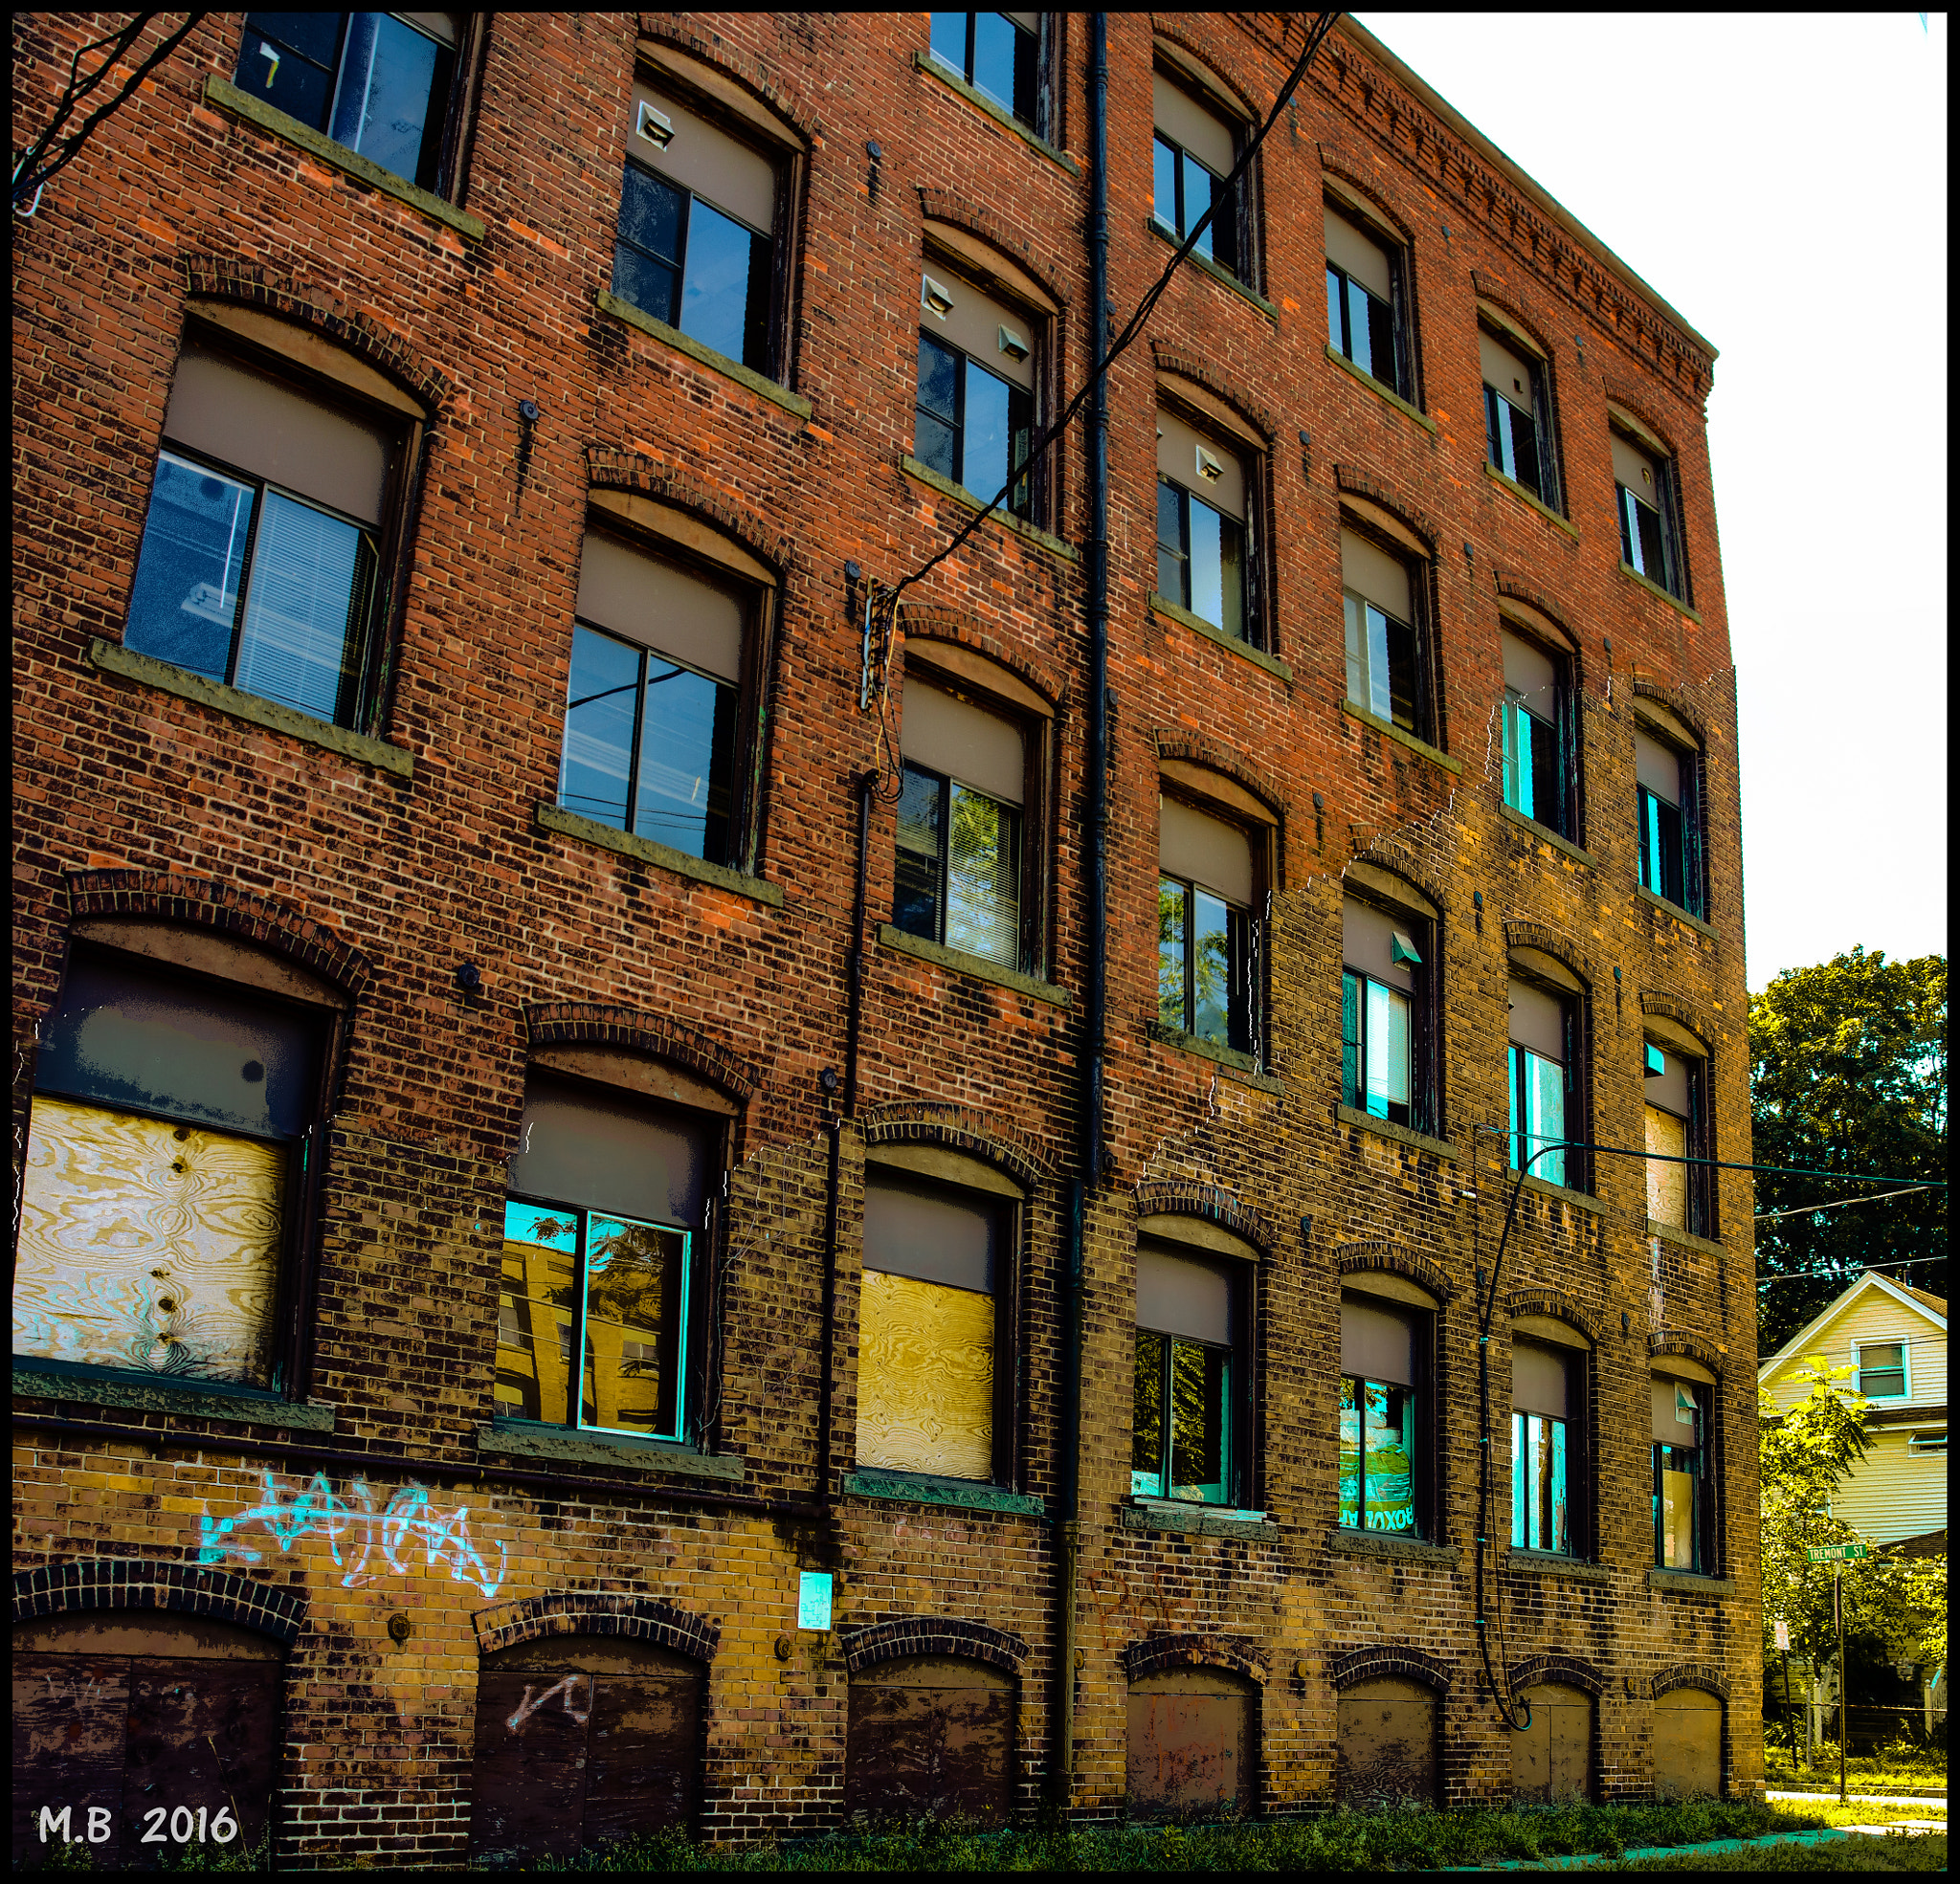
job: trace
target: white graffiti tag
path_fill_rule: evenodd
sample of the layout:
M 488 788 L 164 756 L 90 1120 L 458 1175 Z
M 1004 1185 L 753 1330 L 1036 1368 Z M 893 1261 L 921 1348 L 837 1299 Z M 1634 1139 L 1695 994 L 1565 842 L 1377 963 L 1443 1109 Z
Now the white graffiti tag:
M 516 1732 L 535 1714 L 541 1710 L 556 1696 L 562 1696 L 564 1711 L 581 1725 L 589 1719 L 590 1706 L 584 1712 L 573 1705 L 583 1675 L 574 1673 L 567 1676 L 533 1699 L 532 1684 L 525 1683 L 523 1699 L 506 1721 L 507 1728 Z

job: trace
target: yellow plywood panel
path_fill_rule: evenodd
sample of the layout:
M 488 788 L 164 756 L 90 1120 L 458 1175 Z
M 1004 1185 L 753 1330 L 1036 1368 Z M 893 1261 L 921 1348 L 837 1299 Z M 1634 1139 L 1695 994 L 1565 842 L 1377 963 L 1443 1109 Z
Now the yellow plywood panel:
M 992 1475 L 994 1302 L 991 1296 L 871 1270 L 863 1272 L 860 1316 L 858 1464 L 985 1481 Z
M 176 1376 L 271 1386 L 272 1322 L 282 1227 L 286 1154 L 274 1144 L 40 1096 L 33 1105 L 13 1296 L 14 1353 Z
M 1650 1163 L 1647 1166 L 1647 1208 L 1650 1220 L 1680 1228 L 1685 1228 L 1686 1166 L 1679 1164 Z M 1681 1119 L 1653 1107 L 1645 1108 L 1645 1144 L 1647 1151 L 1677 1159 L 1686 1154 L 1685 1124 Z

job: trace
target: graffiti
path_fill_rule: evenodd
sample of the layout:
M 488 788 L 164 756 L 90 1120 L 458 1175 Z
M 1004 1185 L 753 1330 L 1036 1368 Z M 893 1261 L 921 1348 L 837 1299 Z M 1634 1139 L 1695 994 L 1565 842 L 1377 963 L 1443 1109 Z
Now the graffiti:
M 507 1728 L 514 1732 L 520 1730 L 530 1718 L 545 1707 L 554 1696 L 562 1696 L 564 1711 L 581 1725 L 589 1719 L 590 1708 L 583 1712 L 573 1705 L 581 1682 L 588 1677 L 575 1673 L 568 1675 L 534 1699 L 532 1684 L 525 1682 L 523 1699 L 506 1721 Z
M 213 1520 L 208 1506 L 200 1518 L 200 1564 L 258 1561 L 263 1553 L 239 1535 L 259 1526 L 278 1553 L 289 1551 L 304 1538 L 323 1539 L 346 1588 L 378 1582 L 384 1574 L 411 1575 L 419 1552 L 427 1566 L 445 1569 L 453 1581 L 473 1585 L 487 1598 L 496 1596 L 507 1569 L 508 1546 L 499 1540 L 494 1573 L 470 1533 L 468 1507 L 442 1513 L 420 1485 L 404 1485 L 378 1506 L 375 1492 L 362 1479 L 353 1480 L 345 1493 L 337 1492 L 323 1473 L 286 1495 L 270 1471 L 264 1473 L 260 1501 L 227 1518 Z

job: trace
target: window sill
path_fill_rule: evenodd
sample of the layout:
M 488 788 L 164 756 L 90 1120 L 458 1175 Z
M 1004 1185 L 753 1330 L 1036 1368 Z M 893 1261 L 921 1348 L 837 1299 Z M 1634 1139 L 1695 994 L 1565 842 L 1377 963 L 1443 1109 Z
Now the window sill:
M 1495 485 L 1506 490 L 1523 500 L 1546 520 L 1564 532 L 1575 542 L 1579 541 L 1579 533 L 1574 525 L 1548 506 L 1526 487 L 1492 466 L 1486 458 L 1483 468 L 1486 476 Z
M 1280 310 L 1229 271 L 1192 249 L 1186 260 L 1259 312 L 1278 331 Z M 1153 216 L 1146 218 L 1145 228 L 1173 252 L 1182 246 L 1182 239 L 1169 231 Z
M 1460 775 L 1463 769 L 1460 762 L 1456 761 L 1434 746 L 1351 701 L 1344 699 L 1342 705 L 1344 713 L 1388 738 L 1403 745 L 1454 775 Z
M 1388 404 L 1403 413 L 1434 435 L 1439 433 L 1437 423 L 1370 374 L 1367 373 L 1330 344 L 1324 348 L 1327 359 Z
M 1504 1550 L 1502 1561 L 1503 1569 L 1597 1585 L 1611 1585 L 1613 1573 L 1607 1565 L 1555 1553 L 1528 1550 L 1512 1547 Z
M 1526 1172 L 1521 1179 L 1524 1189 L 1570 1206 L 1585 1212 L 1597 1216 L 1603 1214 L 1604 1207 L 1597 1199 L 1591 1195 Z
M 479 1454 L 534 1458 L 563 1464 L 633 1467 L 736 1485 L 746 1479 L 746 1465 L 741 1458 L 714 1456 L 676 1443 L 626 1434 L 576 1430 L 535 1422 L 500 1419 L 477 1429 L 476 1443 Z
M 1149 608 L 1168 618 L 1258 666 L 1290 685 L 1294 672 L 1288 664 L 1254 647 L 1242 638 L 1234 635 L 1154 592 L 1149 599 Z
M 845 1496 L 880 1500 L 930 1504 L 987 1513 L 1045 1518 L 1047 1509 L 1042 1498 L 982 1483 L 880 1470 L 858 1470 L 845 1474 L 841 1486 Z
M 1168 1027 L 1156 1020 L 1146 1020 L 1146 1033 L 1150 1039 L 1178 1051 L 1216 1062 L 1258 1089 L 1283 1097 L 1285 1089 L 1281 1080 L 1259 1071 L 1257 1060 L 1252 1054 L 1212 1043 L 1179 1030 Z
M 1453 1164 L 1460 1162 L 1460 1154 L 1453 1144 L 1399 1125 L 1364 1111 L 1338 1103 L 1333 1110 L 1338 1124 L 1355 1127 L 1423 1153 Z
M 1547 843 L 1590 869 L 1597 870 L 1597 860 L 1581 847 L 1501 800 L 1498 809 L 1503 819 L 1518 826 L 1532 838 Z
M 273 731 L 282 733 L 408 780 L 413 773 L 413 755 L 396 746 L 205 677 L 100 637 L 93 638 L 88 658 L 98 669 L 157 689 Z
M 700 365 L 808 422 L 813 414 L 812 403 L 743 364 L 705 345 L 606 290 L 596 290 L 595 299 L 599 310 L 662 343 Z
M 929 55 L 915 51 L 912 57 L 915 69 L 924 72 L 1003 126 L 1039 154 L 1079 179 L 1082 169 L 1076 161 L 1042 139 L 1027 125 Z
M 1250 1541 L 1280 1541 L 1281 1527 L 1265 1513 L 1177 1501 L 1136 1497 L 1118 1508 L 1120 1528 L 1234 1539 Z
M 1682 600 L 1622 560 L 1618 565 L 1620 573 L 1699 625 L 1703 622 L 1700 613 Z
M 486 225 L 479 219 L 398 176 L 256 97 L 211 74 L 202 88 L 204 100 L 303 150 L 340 171 L 449 227 L 470 240 L 480 244 L 486 233 Z
M 902 472 L 930 490 L 977 512 L 985 510 L 987 503 L 966 488 L 943 477 L 910 455 L 902 454 L 899 462 Z M 1001 508 L 992 511 L 991 520 L 1031 543 L 1070 564 L 1080 561 L 1077 549 L 1055 536 Z
M 1710 1255 L 1723 1256 L 1727 1253 L 1722 1243 L 1649 1218 L 1646 1223 L 1646 1234 Z
M 1417 1563 L 1437 1567 L 1455 1568 L 1460 1564 L 1460 1547 L 1442 1545 L 1397 1534 L 1335 1528 L 1327 1533 L 1326 1547 L 1333 1554 Z
M 1648 1582 L 1651 1588 L 1663 1593 L 1731 1600 L 1737 1593 L 1733 1580 L 1657 1567 L 1648 1569 Z
M 975 956 L 900 930 L 887 923 L 880 923 L 876 934 L 880 946 L 1066 1009 L 1074 1004 L 1071 992 L 1051 984 Z
M 770 907 L 781 908 L 784 900 L 782 889 L 776 885 L 727 867 L 712 864 L 654 841 L 627 833 L 541 802 L 534 811 L 538 828 L 660 867 L 681 876 L 707 883 Z
M 1694 916 L 1680 906 L 1637 883 L 1637 898 L 1712 940 L 1720 940 L 1716 930 L 1703 919 Z
M 329 1433 L 335 1430 L 336 1409 L 330 1406 L 293 1404 L 253 1389 L 208 1384 L 191 1386 L 167 1381 L 164 1377 L 123 1373 L 88 1365 L 17 1358 L 12 1374 L 12 1393 L 17 1396 L 205 1418 L 250 1427 Z

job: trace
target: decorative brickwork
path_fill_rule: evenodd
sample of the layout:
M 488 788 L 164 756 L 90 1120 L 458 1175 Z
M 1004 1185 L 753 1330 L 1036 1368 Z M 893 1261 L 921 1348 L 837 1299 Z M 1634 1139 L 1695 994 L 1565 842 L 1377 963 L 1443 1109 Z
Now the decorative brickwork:
M 1637 676 L 1633 684 L 1635 698 L 1651 699 L 1677 715 L 1701 743 L 1706 743 L 1706 704 L 1681 688 L 1665 686 Z
M 1638 996 L 1640 1012 L 1671 1020 L 1685 1028 L 1707 1047 L 1712 1047 L 1722 1039 L 1724 1031 L 1705 1010 L 1675 992 L 1641 987 Z
M 1287 805 L 1286 796 L 1270 775 L 1256 764 L 1215 738 L 1196 736 L 1183 729 L 1153 729 L 1148 735 L 1159 760 L 1178 760 L 1199 765 L 1236 781 L 1283 819 Z
M 1248 118 L 1263 117 L 1278 87 L 1253 81 L 1236 49 L 1222 46 L 1214 36 L 1193 33 L 1187 17 L 1178 13 L 1153 12 L 1150 16 L 1150 29 L 1156 37 L 1179 47 L 1220 80 L 1224 89 L 1236 94 L 1241 112 Z
M 1248 1241 L 1269 1256 L 1278 1249 L 1279 1228 L 1230 1191 L 1189 1183 L 1171 1182 L 1141 1182 L 1134 1187 L 1138 1217 L 1156 1214 L 1187 1215 L 1213 1222 Z
M 769 534 L 759 517 L 745 507 L 739 510 L 726 497 L 707 487 L 688 472 L 627 451 L 591 444 L 586 453 L 590 488 L 621 490 L 644 495 L 696 514 L 730 536 L 783 576 L 797 566 L 800 558 L 789 537 Z
M 1591 952 L 1568 935 L 1546 924 L 1526 919 L 1507 919 L 1503 925 L 1505 948 L 1529 947 L 1548 955 L 1568 967 L 1591 989 L 1598 986 L 1599 973 Z
M 1507 1316 L 1541 1315 L 1564 1321 L 1584 1334 L 1589 1341 L 1595 1344 L 1603 1338 L 1599 1318 L 1566 1292 L 1542 1287 L 1513 1290 L 1503 1299 Z
M 904 604 L 900 614 L 904 641 L 948 641 L 972 649 L 1009 670 L 1059 710 L 1068 698 L 1069 683 L 1047 662 L 993 634 L 975 619 L 956 610 L 936 606 L 916 608 Z
M 602 1004 L 568 1002 L 525 1006 L 525 1033 L 532 1051 L 557 1045 L 598 1045 L 621 1048 L 683 1066 L 738 1100 L 746 1102 L 763 1083 L 765 1073 L 718 1041 L 671 1016 Z
M 1672 1354 L 1697 1362 L 1721 1378 L 1727 1373 L 1727 1357 L 1704 1337 L 1686 1330 L 1665 1328 L 1650 1333 L 1648 1339 L 1648 1352 L 1657 1361 Z
M 1447 908 L 1447 898 L 1441 884 L 1426 862 L 1410 844 L 1377 835 L 1358 846 L 1352 861 L 1370 863 L 1399 876 L 1438 909 Z
M 1656 1672 L 1648 1683 L 1650 1698 L 1657 1700 L 1666 1694 L 1682 1688 L 1694 1688 L 1712 1695 L 1726 1702 L 1730 1698 L 1730 1687 L 1718 1666 L 1703 1662 L 1681 1662 Z
M 1268 1678 L 1269 1657 L 1252 1639 L 1218 1634 L 1185 1632 L 1158 1632 L 1126 1646 L 1121 1653 L 1126 1678 L 1132 1683 L 1169 1668 L 1206 1666 L 1231 1670 L 1261 1684 Z
M 1068 288 L 1053 277 L 1047 263 L 1025 235 L 1011 232 L 995 212 L 962 193 L 934 186 L 921 185 L 917 191 L 924 218 L 966 231 L 1005 256 L 1011 256 L 1059 306 L 1066 308 L 1071 298 Z
M 1012 1674 L 1018 1674 L 1029 1654 L 1028 1643 L 1018 1635 L 974 1620 L 912 1615 L 837 1632 L 835 1640 L 848 1672 L 855 1674 L 879 1664 L 900 1658 L 926 1655 L 957 1656 L 982 1661 Z
M 648 40 L 667 44 L 736 79 L 794 129 L 807 144 L 819 139 L 821 132 L 813 105 L 790 95 L 777 81 L 785 76 L 781 68 L 763 61 L 729 44 L 722 34 L 710 33 L 704 37 L 700 28 L 704 15 L 679 13 L 639 13 L 638 33 Z
M 1338 462 L 1333 467 L 1336 485 L 1342 490 L 1371 500 L 1399 519 L 1427 544 L 1430 556 L 1435 559 L 1444 540 L 1443 534 L 1431 517 L 1408 499 L 1389 487 L 1383 479 L 1366 467 Z
M 642 1641 L 705 1662 L 712 1661 L 720 1645 L 721 1626 L 670 1601 L 613 1592 L 570 1590 L 553 1591 L 479 1610 L 472 1617 L 479 1651 L 485 1655 L 530 1641 L 562 1636 L 596 1636 Z
M 1450 1667 L 1438 1657 L 1412 1648 L 1362 1647 L 1336 1654 L 1327 1665 L 1328 1683 L 1338 1692 L 1365 1681 L 1399 1676 L 1413 1679 L 1443 1693 L 1449 1689 L 1454 1677 Z
M 291 1647 L 307 1622 L 308 1598 L 303 1588 L 278 1585 L 215 1567 L 133 1557 L 83 1559 L 13 1572 L 13 1620 L 17 1623 L 39 1618 L 105 1610 L 166 1610 L 196 1615 L 252 1629 Z
M 1001 1131 L 987 1115 L 957 1106 L 924 1108 L 896 1104 L 867 1108 L 860 1119 L 865 1145 L 904 1142 L 931 1143 L 969 1153 L 994 1164 L 1031 1192 L 1046 1181 L 1049 1168 L 1031 1146 Z
M 1498 593 L 1534 608 L 1570 634 L 1570 631 L 1566 622 L 1564 607 L 1534 586 L 1529 576 L 1522 577 L 1510 571 L 1500 568 L 1493 570 L 1494 585 Z
M 1610 1678 L 1590 1661 L 1561 1653 L 1549 1653 L 1529 1657 L 1513 1663 L 1508 1673 L 1508 1683 L 1513 1698 L 1526 1688 L 1543 1683 L 1556 1683 L 1576 1687 L 1597 1697 L 1606 1691 Z
M 1393 1239 L 1359 1239 L 1337 1245 L 1332 1252 L 1338 1274 L 1344 1275 L 1370 1271 L 1386 1271 L 1402 1275 L 1434 1295 L 1442 1303 L 1454 1297 L 1456 1288 L 1437 1265 Z
M 1236 411 L 1264 438 L 1269 450 L 1279 436 L 1278 423 L 1269 409 L 1243 388 L 1229 381 L 1214 363 L 1202 355 L 1155 339 L 1151 344 L 1152 356 L 1160 372 L 1183 377 L 1208 389 Z

